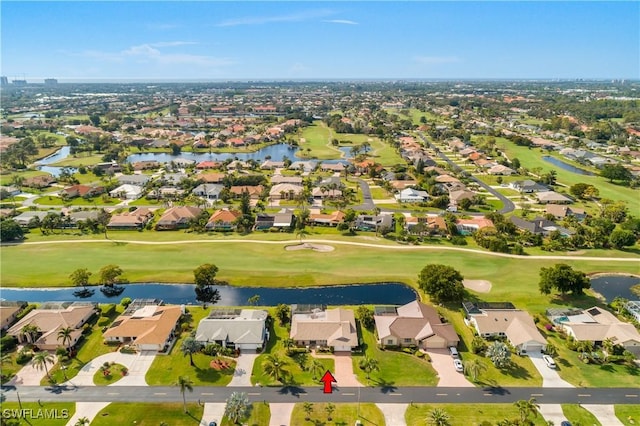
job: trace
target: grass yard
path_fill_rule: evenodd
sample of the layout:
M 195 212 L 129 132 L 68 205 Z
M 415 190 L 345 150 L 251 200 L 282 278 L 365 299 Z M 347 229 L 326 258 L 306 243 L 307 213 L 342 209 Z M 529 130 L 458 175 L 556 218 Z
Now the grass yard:
M 626 426 L 637 426 L 640 422 L 640 405 L 633 405 L 615 405 L 615 413 L 618 419 Z
M 24 418 L 19 423 L 20 425 L 27 424 L 33 426 L 65 426 L 75 413 L 75 403 L 70 402 L 62 403 L 42 401 L 41 405 L 36 402 L 22 402 L 22 409 L 27 410 L 32 410 L 32 416 Z M 0 405 L 0 410 L 2 410 L 2 424 L 10 424 L 10 419 L 19 417 L 11 415 L 11 411 L 4 410 L 20 410 L 20 404 L 17 402 L 2 402 Z
M 335 425 L 353 425 L 358 418 L 364 425 L 385 425 L 385 420 L 383 415 L 379 408 L 373 403 L 368 403 L 354 404 L 348 404 L 342 403 L 334 404 L 335 410 L 332 414 L 332 420 L 328 421 L 328 414 L 326 410 L 327 404 L 321 403 L 312 403 L 313 409 L 308 420 L 304 420 L 307 416 L 302 403 L 295 404 L 291 417 L 291 425 L 312 425 L 316 426 Z
M 168 425 L 175 426 L 199 425 L 202 417 L 204 408 L 196 403 L 187 403 L 188 414 L 183 412 L 183 403 L 111 403 L 97 414 L 91 424 L 93 426 L 129 425 L 134 424 L 137 426 L 156 426 L 163 422 Z M 176 394 L 180 396 L 180 390 L 176 388 Z M 187 393 L 187 400 L 191 399 Z
M 198 307 L 189 306 L 188 310 L 191 314 L 191 319 L 183 325 L 183 332 L 168 354 L 156 356 L 145 378 L 149 385 L 170 385 L 175 384 L 179 376 L 188 376 L 193 382 L 195 386 L 205 385 L 210 386 L 225 386 L 231 381 L 235 367 L 235 361 L 229 358 L 222 358 L 231 365 L 229 369 L 219 371 L 209 366 L 214 357 L 201 353 L 193 354 L 194 367 L 191 366 L 189 356 L 184 356 L 180 349 L 184 339 L 189 336 L 191 331 L 196 329 L 199 321 L 208 315 L 211 308 L 205 309 Z
M 26 170 L 24 171 L 6 172 L 0 175 L 0 185 L 11 185 L 11 181 L 14 176 L 19 176 L 25 179 L 37 176 L 49 175 L 48 173 L 37 170 Z
M 93 381 L 96 386 L 106 386 L 115 383 L 124 377 L 123 369 L 127 368 L 123 365 L 117 363 L 110 366 L 109 369 L 110 374 L 105 375 L 102 370 L 98 370 L 94 375 Z
M 277 381 L 264 373 L 262 365 L 269 354 L 276 355 L 281 359 L 287 362 L 285 369 L 288 373 L 285 383 L 290 385 L 311 386 L 320 385 L 319 377 L 314 378 L 310 371 L 306 371 L 306 364 L 312 359 L 311 354 L 299 354 L 295 357 L 287 356 L 283 341 L 289 338 L 289 331 L 287 327 L 280 325 L 276 319 L 270 328 L 270 338 L 263 353 L 256 360 L 254 364 L 251 378 L 251 382 L 263 386 L 281 386 L 282 382 Z M 333 359 L 317 358 L 324 366 L 324 370 L 334 371 L 335 364 Z M 273 318 L 274 316 L 274 308 L 267 308 Z
M 360 382 L 366 385 L 377 386 L 435 386 L 438 381 L 437 374 L 429 362 L 422 358 L 401 351 L 389 350 L 381 350 L 378 346 L 373 331 L 359 328 L 365 348 L 365 352 L 367 356 L 378 361 L 379 371 L 375 371 L 371 372 L 369 381 L 367 380 L 366 373 L 359 368 L 359 363 L 364 355 L 353 355 L 352 358 L 354 371 Z M 402 365 L 402 369 L 397 367 Z
M 270 420 L 271 414 L 270 408 L 269 404 L 265 404 L 262 402 L 255 402 L 252 404 L 252 408 L 250 417 L 243 422 L 243 425 L 252 426 L 259 426 L 268 425 Z M 225 417 L 221 421 L 220 426 L 235 426 L 235 424 Z
M 89 167 L 97 164 L 103 162 L 103 154 L 91 154 L 84 152 L 78 154 L 72 155 L 68 157 L 57 162 L 51 164 L 51 166 L 62 167 L 72 167 L 77 168 L 81 166 Z
M 520 418 L 517 408 L 512 404 L 413 404 L 413 406 L 409 406 L 405 414 L 405 418 L 408 425 L 415 425 L 430 424 L 428 421 L 429 415 L 433 409 L 438 408 L 444 410 L 450 417 L 450 426 L 463 426 L 478 425 L 485 421 L 494 424 L 498 421 L 505 419 L 515 420 Z M 538 426 L 547 426 L 546 422 L 539 413 L 534 420 L 534 424 Z
M 104 205 L 114 206 L 122 200 L 115 198 L 107 197 L 103 199 L 101 196 L 86 199 L 82 197 L 76 197 L 72 199 L 63 200 L 62 198 L 57 196 L 45 195 L 34 200 L 35 204 L 43 206 L 74 206 L 93 207 L 97 205 L 103 206 Z M 147 202 L 146 204 L 151 204 Z
M 578 404 L 563 404 L 562 409 L 563 413 L 568 421 L 575 425 L 594 426 L 601 426 L 601 424 L 592 413 L 582 407 Z
M 116 305 L 116 309 L 106 316 L 102 315 L 93 324 L 90 333 L 84 335 L 78 346 L 78 351 L 76 356 L 67 363 L 65 372 L 61 368 L 61 363 L 59 362 L 49 370 L 51 375 L 57 383 L 61 383 L 76 376 L 80 369 L 86 364 L 98 356 L 117 350 L 117 346 L 112 344 L 111 345 L 104 343 L 102 328 L 110 324 L 117 316 L 123 312 L 123 307 L 120 305 Z M 46 375 L 41 381 L 41 385 L 49 385 Z M 109 305 L 100 305 L 102 312 L 106 314 L 106 310 Z

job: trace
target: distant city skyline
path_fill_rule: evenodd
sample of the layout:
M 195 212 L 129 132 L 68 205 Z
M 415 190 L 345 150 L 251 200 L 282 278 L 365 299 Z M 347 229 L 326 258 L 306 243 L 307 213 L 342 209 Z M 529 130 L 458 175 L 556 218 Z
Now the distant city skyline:
M 34 83 L 53 77 L 60 82 L 138 81 L 327 80 L 517 80 L 640 79 L 640 3 L 632 1 L 610 2 L 290 2 L 33 2 L 3 1 L 1 21 L 1 75 Z

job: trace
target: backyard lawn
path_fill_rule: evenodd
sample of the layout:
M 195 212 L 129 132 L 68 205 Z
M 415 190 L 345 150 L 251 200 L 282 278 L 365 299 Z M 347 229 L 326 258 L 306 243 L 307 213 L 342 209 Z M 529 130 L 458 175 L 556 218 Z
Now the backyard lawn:
M 112 403 L 99 412 L 91 423 L 92 426 L 132 425 L 141 426 L 157 426 L 163 422 L 168 425 L 175 426 L 199 425 L 201 420 L 204 408 L 196 403 L 187 403 L 187 407 L 188 413 L 184 413 L 182 403 L 168 403 Z M 180 390 L 176 387 L 176 395 L 180 395 Z M 187 391 L 187 400 L 191 399 Z
M 435 386 L 438 381 L 437 374 L 429 362 L 422 358 L 401 351 L 389 350 L 381 350 L 378 346 L 373 331 L 365 329 L 359 328 L 365 348 L 365 352 L 368 357 L 377 360 L 379 371 L 374 371 L 370 373 L 370 379 L 367 379 L 365 372 L 359 368 L 359 363 L 364 355 L 353 355 L 352 359 L 354 372 L 357 376 L 359 381 L 363 384 L 371 386 Z M 397 367 L 402 365 L 402 369 Z
M 349 404 L 334 404 L 335 408 L 331 416 L 332 420 L 328 421 L 328 413 L 326 409 L 327 404 L 323 403 L 312 403 L 313 410 L 309 416 L 309 420 L 306 420 L 307 415 L 303 408 L 303 404 L 298 402 L 295 406 L 291 416 L 291 425 L 312 425 L 316 426 L 333 425 L 353 425 L 356 420 L 360 420 L 363 425 L 385 425 L 385 420 L 383 415 L 379 408 L 373 403 Z
M 226 357 L 220 358 L 210 356 L 203 353 L 197 353 L 192 356 L 195 366 L 191 366 L 189 356 L 184 356 L 180 348 L 184 339 L 190 335 L 191 331 L 196 329 L 200 320 L 209 314 L 211 307 L 207 309 L 189 306 L 188 310 L 191 315 L 190 320 L 183 324 L 183 332 L 168 354 L 161 354 L 156 356 L 145 378 L 149 385 L 174 385 L 180 376 L 188 376 L 193 382 L 195 386 L 226 386 L 232 379 L 235 367 L 235 360 Z M 218 370 L 211 367 L 210 362 L 215 359 L 221 359 L 230 366 L 224 370 Z
M 450 426 L 461 426 L 478 425 L 485 421 L 494 424 L 498 421 L 505 419 L 515 420 L 520 418 L 518 410 L 513 404 L 414 404 L 409 406 L 405 414 L 405 418 L 408 425 L 413 425 L 430 424 L 427 420 L 431 411 L 437 408 L 444 410 L 450 417 Z M 547 426 L 546 422 L 539 413 L 535 419 L 531 418 L 536 426 Z

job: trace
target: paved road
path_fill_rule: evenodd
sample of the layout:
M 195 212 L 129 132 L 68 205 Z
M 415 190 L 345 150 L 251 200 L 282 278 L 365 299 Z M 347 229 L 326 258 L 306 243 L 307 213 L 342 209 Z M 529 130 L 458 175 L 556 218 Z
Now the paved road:
M 509 213 L 515 210 L 515 205 L 511 200 L 494 189 L 489 185 L 472 175 L 467 173 L 447 156 L 431 144 L 424 135 L 424 134 L 418 131 L 418 134 L 425 144 L 433 149 L 437 152 L 439 157 L 453 167 L 453 169 L 459 172 L 464 172 L 468 175 L 470 179 L 474 180 L 477 184 L 485 189 L 494 196 L 498 198 L 503 204 L 503 208 L 497 211 L 498 213 L 505 214 Z
M 309 388 L 290 386 L 292 387 L 194 387 L 194 391 L 186 396 L 191 401 L 199 400 L 209 403 L 224 402 L 232 392 L 246 392 L 250 400 L 257 402 L 291 403 L 304 401 L 319 402 L 335 402 L 354 403 L 358 401 L 378 403 L 483 403 L 509 403 L 534 397 L 539 404 L 640 404 L 640 389 L 634 388 L 536 388 L 522 387 L 506 388 L 496 387 L 474 388 L 424 387 L 352 387 L 336 388 L 332 394 L 324 394 L 321 386 Z M 13 387 L 3 386 L 2 389 L 7 401 L 17 401 L 18 394 L 22 402 L 40 400 L 54 402 L 90 402 L 94 401 L 115 402 L 181 402 L 183 397 L 176 386 L 117 386 L 101 387 L 91 386 L 71 387 L 50 387 L 28 386 Z

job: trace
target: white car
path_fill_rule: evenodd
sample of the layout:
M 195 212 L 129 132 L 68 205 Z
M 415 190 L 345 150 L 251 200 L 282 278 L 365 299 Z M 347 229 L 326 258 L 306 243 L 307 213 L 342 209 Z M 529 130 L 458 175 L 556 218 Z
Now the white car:
M 543 360 L 549 368 L 555 369 L 556 368 L 556 364 L 551 356 L 547 355 L 543 355 L 542 358 Z
M 455 369 L 459 372 L 463 372 L 464 370 L 462 362 L 458 359 L 454 359 L 453 361 Z
M 454 358 L 458 358 L 459 356 L 457 349 L 454 347 L 449 347 L 449 351 L 452 357 Z

